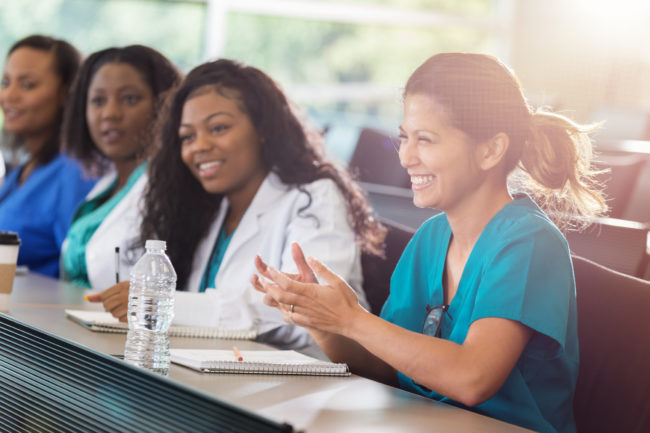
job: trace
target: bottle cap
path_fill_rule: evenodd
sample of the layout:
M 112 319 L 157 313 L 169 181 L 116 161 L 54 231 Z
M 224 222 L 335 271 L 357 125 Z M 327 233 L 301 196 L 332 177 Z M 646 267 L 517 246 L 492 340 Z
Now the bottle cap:
M 166 242 L 161 240 L 146 240 L 145 247 L 147 249 L 159 249 L 166 250 Z

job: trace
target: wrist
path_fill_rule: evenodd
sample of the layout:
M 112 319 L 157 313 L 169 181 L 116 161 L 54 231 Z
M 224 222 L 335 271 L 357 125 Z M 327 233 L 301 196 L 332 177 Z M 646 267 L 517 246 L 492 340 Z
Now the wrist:
M 353 340 L 357 340 L 358 337 L 363 330 L 367 328 L 365 324 L 368 320 L 373 315 L 364 309 L 360 305 L 352 311 L 353 312 L 348 319 L 345 325 L 341 331 L 341 335 Z

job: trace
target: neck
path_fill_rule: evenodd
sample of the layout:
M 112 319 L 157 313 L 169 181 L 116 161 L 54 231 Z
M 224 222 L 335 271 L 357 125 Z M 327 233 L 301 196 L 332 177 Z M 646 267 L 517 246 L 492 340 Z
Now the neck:
M 484 184 L 458 204 L 451 209 L 445 211 L 453 234 L 453 241 L 460 252 L 461 250 L 469 254 L 484 229 L 492 218 L 507 204 L 513 200 L 507 189 L 507 186 L 504 184 L 498 188 L 490 188 L 488 184 Z
M 132 159 L 118 161 L 114 161 L 114 165 L 117 175 L 117 185 L 114 191 L 118 191 L 125 186 L 127 182 L 129 177 L 138 166 L 140 163 L 139 159 Z
M 230 234 L 238 225 L 249 206 L 252 202 L 260 187 L 266 177 L 267 172 L 264 172 L 257 175 L 256 178 L 250 180 L 246 186 L 242 189 L 227 195 L 229 207 L 225 222 L 226 233 Z

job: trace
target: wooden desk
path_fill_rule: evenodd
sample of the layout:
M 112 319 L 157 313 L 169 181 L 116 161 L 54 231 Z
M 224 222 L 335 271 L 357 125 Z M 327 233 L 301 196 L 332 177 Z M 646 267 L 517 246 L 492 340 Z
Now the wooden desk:
M 169 371 L 169 379 L 275 421 L 289 423 L 296 429 L 314 433 L 323 432 L 460 432 L 509 433 L 529 431 L 515 426 L 381 384 L 355 375 L 345 378 L 319 377 L 203 374 L 172 364 Z M 82 300 L 83 291 L 73 286 L 33 274 L 16 277 L 9 314 L 16 319 L 104 354 L 122 354 L 126 335 L 94 333 L 65 318 L 63 310 L 70 307 L 93 309 L 97 307 Z M 230 348 L 233 341 L 209 339 L 170 338 L 172 348 Z M 256 342 L 242 341 L 236 344 L 244 350 L 266 347 Z

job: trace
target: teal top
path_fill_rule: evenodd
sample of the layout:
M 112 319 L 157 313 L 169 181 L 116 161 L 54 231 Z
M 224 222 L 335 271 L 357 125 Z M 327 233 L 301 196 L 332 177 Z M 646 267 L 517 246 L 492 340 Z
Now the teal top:
M 223 224 L 220 230 L 209 261 L 204 272 L 200 286 L 199 291 L 203 292 L 208 288 L 214 288 L 217 274 L 225 253 L 235 231 L 234 230 L 228 235 L 226 235 L 225 224 Z
M 495 215 L 482 232 L 467 261 L 456 293 L 441 323 L 441 338 L 462 344 L 472 323 L 480 318 L 495 317 L 518 321 L 535 332 L 501 389 L 492 398 L 470 410 L 541 432 L 576 433 L 572 403 L 578 372 L 578 347 L 575 285 L 571 258 L 566 240 L 544 213 L 528 196 L 522 194 Z M 403 253 L 391 279 L 391 290 L 380 317 L 409 330 L 421 332 L 427 304 L 434 306 L 443 304 L 442 278 L 452 230 L 444 213 L 427 220 L 416 233 Z M 399 386 L 412 392 L 460 406 L 462 405 L 420 385 L 398 372 Z
M 75 284 L 84 287 L 90 287 L 87 270 L 86 257 L 86 246 L 100 225 L 129 191 L 146 170 L 146 163 L 142 163 L 132 173 L 123 187 L 109 199 L 105 201 L 106 197 L 110 195 L 117 185 L 117 179 L 107 188 L 93 198 L 82 203 L 77 209 L 74 215 L 72 224 L 67 235 L 67 242 L 63 257 L 63 266 L 68 277 Z

